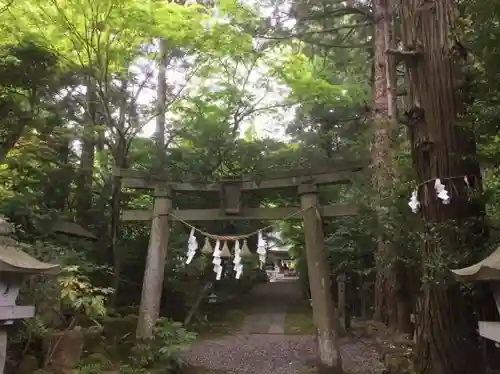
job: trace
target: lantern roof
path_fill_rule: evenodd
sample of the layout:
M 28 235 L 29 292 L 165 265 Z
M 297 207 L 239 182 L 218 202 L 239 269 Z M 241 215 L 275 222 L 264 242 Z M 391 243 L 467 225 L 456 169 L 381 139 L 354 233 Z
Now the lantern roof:
M 4 217 L 0 216 L 0 272 L 8 272 L 30 274 L 35 274 L 52 273 L 59 270 L 59 265 L 51 264 L 40 261 L 20 249 L 19 245 L 13 238 L 9 236 L 13 231 L 13 227 Z
M 467 267 L 461 269 L 457 269 L 451 270 L 457 279 L 464 282 L 485 281 L 500 281 L 500 246 L 483 260 L 477 263 Z

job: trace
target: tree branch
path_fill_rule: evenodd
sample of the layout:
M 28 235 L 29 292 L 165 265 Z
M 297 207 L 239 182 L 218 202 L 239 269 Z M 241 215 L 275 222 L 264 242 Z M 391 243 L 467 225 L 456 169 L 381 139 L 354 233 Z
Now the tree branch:
M 358 28 L 362 28 L 371 25 L 371 22 L 365 22 L 357 24 L 351 25 L 347 25 L 336 27 L 329 28 L 322 30 L 314 30 L 297 33 L 291 33 L 287 35 L 280 36 L 276 35 L 277 36 L 255 35 L 258 37 L 262 37 L 268 39 L 275 40 L 279 40 L 295 38 L 299 39 L 305 36 L 320 34 L 336 33 L 342 30 L 350 30 Z
M 364 16 L 368 20 L 373 20 L 373 15 L 370 6 L 360 6 L 358 7 L 343 7 L 339 9 L 335 9 L 327 10 L 318 14 L 308 16 L 300 18 L 296 21 L 301 24 L 303 21 L 320 20 L 326 18 L 341 17 L 349 15 L 360 15 Z

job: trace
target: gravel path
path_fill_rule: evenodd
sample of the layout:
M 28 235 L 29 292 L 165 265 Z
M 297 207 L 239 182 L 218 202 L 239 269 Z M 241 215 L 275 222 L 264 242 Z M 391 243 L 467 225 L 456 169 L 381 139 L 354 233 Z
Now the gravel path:
M 298 285 L 290 282 L 277 282 L 260 285 L 249 295 L 252 305 L 239 333 L 235 335 L 200 341 L 194 344 L 184 359 L 193 367 L 208 369 L 205 373 L 212 371 L 217 373 L 260 374 L 302 374 L 313 368 L 317 358 L 315 338 L 311 336 L 295 335 L 284 335 L 284 325 L 287 305 L 291 305 L 301 297 Z M 341 339 L 341 352 L 344 369 L 351 374 L 370 374 L 377 373 L 375 369 L 378 358 L 375 348 L 370 342 L 351 338 Z
M 246 335 L 241 334 L 195 344 L 189 355 L 188 363 L 200 367 L 204 367 L 213 370 L 223 370 L 231 373 L 268 374 L 274 373 L 279 374 L 299 373 L 307 368 L 307 361 L 312 362 L 316 356 L 312 339 L 308 336 L 289 336 L 260 334 Z
M 260 284 L 252 290 L 248 296 L 250 300 L 249 314 L 243 323 L 241 334 L 284 334 L 285 320 L 287 309 L 290 304 L 301 302 L 300 288 L 298 288 L 296 282 L 290 282 L 282 281 L 280 282 Z

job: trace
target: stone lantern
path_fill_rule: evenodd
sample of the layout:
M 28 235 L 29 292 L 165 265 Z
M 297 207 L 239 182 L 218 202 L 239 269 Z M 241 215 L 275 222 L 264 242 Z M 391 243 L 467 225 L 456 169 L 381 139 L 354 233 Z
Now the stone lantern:
M 23 280 L 30 275 L 53 273 L 58 271 L 58 265 L 50 264 L 39 261 L 21 250 L 15 240 L 10 237 L 13 230 L 12 225 L 5 220 L 4 217 L 0 216 L 0 374 L 3 374 L 6 361 L 7 347 L 7 333 L 6 326 L 10 325 L 17 319 L 32 318 L 35 313 L 35 306 L 17 306 L 16 302 Z
M 500 314 L 500 246 L 495 251 L 483 260 L 466 268 L 451 270 L 457 279 L 463 282 L 488 282 L 492 290 L 496 305 Z M 479 335 L 487 339 L 493 340 L 495 342 L 500 344 L 500 322 L 479 321 L 478 324 Z

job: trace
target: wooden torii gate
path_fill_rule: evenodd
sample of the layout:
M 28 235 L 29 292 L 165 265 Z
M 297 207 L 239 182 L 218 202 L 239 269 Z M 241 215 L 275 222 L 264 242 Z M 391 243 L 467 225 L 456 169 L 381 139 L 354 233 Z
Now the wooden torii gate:
M 347 163 L 341 167 L 324 170 L 298 170 L 281 173 L 274 172 L 271 177 L 251 177 L 211 184 L 180 182 L 171 182 L 163 178 L 129 170 L 116 170 L 115 175 L 122 178 L 122 187 L 127 188 L 154 190 L 154 205 L 152 210 L 123 210 L 122 221 L 152 221 L 152 226 L 144 276 L 137 332 L 137 337 L 152 337 L 154 324 L 158 318 L 163 285 L 165 261 L 169 235 L 169 213 L 172 220 L 195 221 L 236 220 L 279 220 L 302 209 L 304 210 L 292 218 L 304 220 L 306 251 L 314 321 L 317 331 L 321 363 L 327 367 L 335 368 L 339 367 L 339 353 L 336 341 L 336 328 L 339 324 L 330 291 L 330 273 L 328 267 L 327 253 L 324 249 L 324 235 L 322 225 L 322 218 L 349 216 L 357 214 L 357 209 L 352 206 L 340 204 L 320 206 L 318 200 L 318 185 L 350 184 L 355 173 L 363 168 L 362 163 Z M 296 188 L 300 201 L 300 207 L 252 208 L 241 206 L 241 194 L 258 190 Z M 172 207 L 172 192 L 220 192 L 221 200 L 219 208 L 209 209 L 193 209 L 179 210 Z

